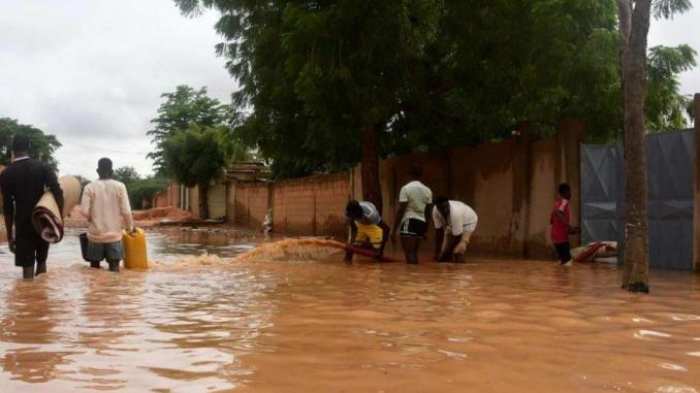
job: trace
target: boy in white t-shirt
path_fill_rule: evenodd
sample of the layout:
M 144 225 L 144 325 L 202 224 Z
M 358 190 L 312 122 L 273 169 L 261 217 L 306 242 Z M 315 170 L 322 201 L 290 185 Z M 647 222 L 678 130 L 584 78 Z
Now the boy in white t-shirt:
M 401 242 L 407 263 L 412 264 L 418 264 L 418 251 L 421 239 L 425 237 L 428 225 L 429 213 L 432 206 L 432 191 L 420 181 L 423 174 L 421 166 L 412 166 L 410 170 L 411 181 L 401 188 L 399 196 L 399 205 L 396 213 L 393 231 L 392 232 L 392 241 L 394 241 L 396 233 L 400 230 Z
M 455 262 L 464 262 L 464 256 L 472 235 L 476 229 L 478 221 L 478 217 L 475 211 L 467 205 L 459 201 L 454 201 L 444 197 L 438 197 L 435 202 L 435 207 L 433 210 L 433 218 L 436 230 L 436 234 L 435 257 L 437 261 L 442 262 L 454 261 Z

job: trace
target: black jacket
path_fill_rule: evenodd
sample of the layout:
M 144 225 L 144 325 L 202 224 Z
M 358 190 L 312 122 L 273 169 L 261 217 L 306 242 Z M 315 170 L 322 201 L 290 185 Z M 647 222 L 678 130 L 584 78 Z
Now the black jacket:
M 52 192 L 60 208 L 63 209 L 63 193 L 57 180 L 57 175 L 45 164 L 35 159 L 23 159 L 10 164 L 0 175 L 0 191 L 3 197 L 3 207 L 5 216 L 14 214 L 14 224 L 18 235 L 34 232 L 31 220 L 33 210 L 47 188 Z

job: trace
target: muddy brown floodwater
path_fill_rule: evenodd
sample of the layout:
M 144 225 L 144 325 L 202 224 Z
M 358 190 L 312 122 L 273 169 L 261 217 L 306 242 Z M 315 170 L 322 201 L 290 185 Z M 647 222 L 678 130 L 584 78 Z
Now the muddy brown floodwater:
M 95 391 L 144 392 L 545 392 L 621 392 L 700 393 L 700 278 L 688 273 L 653 272 L 653 295 L 630 295 L 618 289 L 618 270 L 607 266 L 578 265 L 568 269 L 546 262 L 472 260 L 466 265 L 342 264 L 337 257 L 326 261 L 268 261 L 228 262 L 215 257 L 185 257 L 206 251 L 229 258 L 252 247 L 246 244 L 232 244 L 214 235 L 176 233 L 150 237 L 151 255 L 161 263 L 148 273 L 125 271 L 118 275 L 92 270 L 79 260 L 75 235 L 52 250 L 49 274 L 27 283 L 20 280 L 5 246 L 0 251 L 0 392 L 72 392 Z

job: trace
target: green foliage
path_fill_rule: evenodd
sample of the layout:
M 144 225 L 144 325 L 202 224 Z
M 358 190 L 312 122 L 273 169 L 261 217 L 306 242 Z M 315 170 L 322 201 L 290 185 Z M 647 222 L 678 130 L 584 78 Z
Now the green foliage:
M 188 86 L 181 85 L 177 87 L 175 92 L 164 93 L 160 96 L 165 99 L 158 110 L 158 116 L 151 121 L 154 128 L 147 132 L 155 146 L 155 150 L 147 155 L 154 160 L 154 166 L 157 173 L 162 174 L 167 173 L 168 166 L 163 153 L 165 143 L 168 138 L 181 130 L 185 129 L 194 124 L 205 127 L 226 125 L 232 118 L 230 108 L 222 104 L 218 100 L 208 97 L 206 87 L 196 90 Z
M 163 156 L 168 163 L 170 172 L 178 182 L 189 187 L 200 185 L 208 186 L 210 182 L 222 175 L 224 166 L 229 161 L 227 144 L 229 144 L 227 128 L 217 127 L 204 127 L 194 124 L 185 130 L 179 131 L 167 139 L 163 145 Z
M 54 152 L 62 145 L 54 135 L 48 134 L 39 129 L 29 125 L 19 124 L 16 120 L 8 118 L 0 118 L 0 164 L 7 166 L 10 162 L 12 139 L 14 135 L 21 134 L 26 135 L 30 138 L 31 144 L 31 148 L 29 153 L 32 157 L 49 164 L 55 171 L 57 168 L 57 162 L 53 156 Z
M 397 99 L 412 71 L 406 64 L 419 59 L 428 39 L 435 39 L 435 20 L 440 14 L 440 1 L 398 0 L 379 2 L 342 1 L 322 3 L 298 1 L 275 1 L 269 2 L 179 1 L 184 12 L 196 13 L 198 5 L 215 7 L 223 13 L 217 28 L 228 41 L 217 47 L 229 60 L 228 69 L 241 83 L 242 88 L 234 96 L 236 104 L 256 108 L 237 131 L 247 143 L 258 148 L 264 158 L 273 158 L 273 171 L 279 176 L 295 176 L 318 170 L 325 171 L 352 165 L 359 159 L 360 147 L 357 141 L 360 128 L 367 125 L 376 126 L 382 132 L 387 121 L 401 108 Z
M 696 65 L 696 51 L 686 45 L 675 47 L 657 46 L 649 49 L 648 70 L 648 94 L 646 100 L 647 129 L 651 131 L 663 131 L 679 129 L 687 127 L 687 109 L 691 100 L 683 96 L 679 92 L 680 84 L 678 80 L 678 74 L 691 69 Z
M 676 14 L 685 12 L 692 8 L 691 0 L 653 0 L 652 7 L 653 5 L 653 12 L 654 16 L 658 19 L 662 18 L 669 19 L 673 17 Z
M 169 183 L 168 178 L 158 177 L 148 177 L 134 180 L 127 184 L 126 184 L 132 209 L 144 209 L 143 202 L 145 200 L 149 201 L 158 193 L 166 189 Z
M 127 185 L 133 182 L 141 179 L 140 175 L 137 172 L 133 167 L 129 166 L 124 166 L 126 167 L 121 167 L 115 170 L 113 176 L 114 179 L 123 183 Z
M 164 177 L 154 176 L 142 178 L 134 168 L 129 166 L 116 169 L 112 178 L 125 184 L 129 197 L 130 203 L 133 209 L 144 209 L 143 200 L 149 201 L 158 193 L 166 189 L 169 183 L 168 179 Z
M 414 92 L 404 101 L 413 105 L 398 115 L 401 132 L 408 142 L 402 152 L 416 144 L 431 148 L 460 144 L 472 144 L 495 138 L 505 137 L 520 123 L 529 123 L 530 133 L 546 133 L 556 128 L 562 118 L 580 118 L 593 126 L 588 128 L 600 132 L 610 127 L 611 120 L 619 115 L 619 73 L 617 63 L 617 39 L 614 2 L 538 0 L 462 1 L 447 1 L 440 27 L 440 36 L 430 47 L 418 83 L 413 84 Z
M 612 139 L 622 129 L 622 106 L 616 1 L 612 0 L 400 0 L 371 1 L 339 0 L 320 1 L 284 0 L 259 1 L 251 0 L 174 0 L 185 14 L 196 15 L 206 6 L 222 13 L 216 28 L 226 41 L 217 46 L 218 53 L 228 58 L 227 68 L 242 88 L 233 96 L 236 105 L 253 109 L 235 129 L 245 143 L 258 148 L 261 155 L 272 161 L 273 176 L 289 177 L 353 166 L 360 159 L 359 131 L 369 125 L 377 128 L 383 156 L 418 150 L 431 150 L 507 137 L 518 124 L 529 123 L 530 132 L 545 135 L 555 129 L 563 118 L 576 118 L 586 122 L 589 138 L 601 141 Z M 680 58 L 686 62 L 666 62 L 675 52 L 651 52 L 650 65 L 659 67 L 658 80 L 650 84 L 649 125 L 676 127 L 683 118 L 677 109 L 684 103 L 678 93 L 676 75 L 691 64 L 687 55 Z M 665 18 L 690 7 L 688 0 L 655 0 L 655 14 Z

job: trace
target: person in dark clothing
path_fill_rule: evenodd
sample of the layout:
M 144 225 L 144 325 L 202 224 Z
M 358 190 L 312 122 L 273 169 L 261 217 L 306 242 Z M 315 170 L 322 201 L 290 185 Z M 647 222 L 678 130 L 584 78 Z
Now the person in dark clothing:
M 47 188 L 51 191 L 61 211 L 63 210 L 63 194 L 54 171 L 44 163 L 29 157 L 30 143 L 29 138 L 23 135 L 17 135 L 13 138 L 12 149 L 12 162 L 0 175 L 0 191 L 3 197 L 4 215 L 9 246 L 11 251 L 15 254 L 15 265 L 23 268 L 23 277 L 30 280 L 35 276 L 46 272 L 46 263 L 48 255 L 49 244 L 38 235 L 32 224 L 32 212 Z

